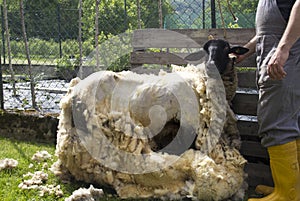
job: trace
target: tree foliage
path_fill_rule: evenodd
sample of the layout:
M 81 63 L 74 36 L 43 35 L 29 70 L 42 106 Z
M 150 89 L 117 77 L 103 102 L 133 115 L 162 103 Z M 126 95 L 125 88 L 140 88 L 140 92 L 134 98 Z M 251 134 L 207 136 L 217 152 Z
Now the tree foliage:
M 76 39 L 78 34 L 78 0 L 24 0 L 24 12 L 28 37 L 35 37 L 47 40 L 53 39 L 56 40 L 59 38 L 63 40 L 70 39 Z M 100 0 L 99 9 L 99 30 L 104 40 L 111 35 L 116 35 L 122 33 L 126 30 L 131 29 L 137 29 L 138 18 L 136 0 Z M 171 18 L 167 18 L 171 16 L 176 21 L 172 22 L 178 28 L 200 28 L 201 19 L 202 0 L 187 1 L 183 0 L 163 0 L 163 13 L 165 24 Z M 158 0 L 142 0 L 140 3 L 141 20 L 143 28 L 159 28 L 159 21 Z M 82 20 L 84 40 L 92 40 L 94 36 L 95 8 L 95 0 L 83 0 L 83 18 Z M 10 0 L 8 3 L 8 12 L 11 34 L 13 39 L 17 39 L 21 35 L 19 9 L 19 0 Z M 258 0 L 230 0 L 230 5 L 233 11 L 238 15 L 245 15 L 245 19 L 250 14 L 254 15 Z M 227 1 L 220 1 L 223 8 L 223 13 L 226 19 L 227 25 L 232 23 L 232 18 L 228 9 Z M 206 20 L 210 20 L 209 12 L 209 8 L 206 8 Z M 216 12 L 219 17 L 219 11 L 216 6 Z M 209 6 L 210 0 L 204 2 Z M 193 23 L 199 25 L 193 27 Z
M 77 57 L 79 55 L 78 38 L 79 16 L 78 12 L 79 6 L 79 0 L 24 0 L 24 14 L 26 30 L 29 42 L 29 48 L 31 53 L 35 53 L 39 59 L 46 54 L 48 58 L 61 58 Z M 98 40 L 99 44 L 103 44 L 104 41 L 122 33 L 132 30 L 138 29 L 138 22 L 140 22 L 142 28 L 159 28 L 159 19 L 160 13 L 158 0 L 140 0 L 140 19 L 138 19 L 138 13 L 137 0 L 99 0 L 99 9 L 98 25 L 99 29 Z M 162 14 L 164 23 L 163 26 L 168 29 L 176 28 L 197 29 L 202 28 L 204 23 L 206 28 L 210 28 L 210 0 L 162 0 Z M 250 22 L 254 25 L 254 19 L 256 7 L 258 0 L 231 0 L 227 1 L 215 0 L 216 2 L 220 2 L 222 6 L 223 15 L 226 27 L 247 27 L 244 25 Z M 95 12 L 96 0 L 82 0 L 83 4 L 81 26 L 82 24 L 82 37 L 83 55 L 88 57 L 95 48 Z M 13 48 L 12 54 L 20 56 L 23 52 L 20 53 L 19 47 L 24 46 L 22 40 L 21 22 L 19 6 L 20 0 L 7 0 L 9 27 Z M 219 8 L 216 5 L 216 11 L 218 28 L 222 28 Z M 240 19 L 235 23 L 229 11 L 227 2 L 229 2 L 234 14 Z M 115 62 L 118 67 L 123 61 Z M 203 11 L 203 2 L 205 2 L 205 10 Z M 127 59 L 128 55 L 125 55 L 123 60 Z M 0 0 L 2 6 L 4 0 Z M 204 11 L 205 19 L 202 15 Z

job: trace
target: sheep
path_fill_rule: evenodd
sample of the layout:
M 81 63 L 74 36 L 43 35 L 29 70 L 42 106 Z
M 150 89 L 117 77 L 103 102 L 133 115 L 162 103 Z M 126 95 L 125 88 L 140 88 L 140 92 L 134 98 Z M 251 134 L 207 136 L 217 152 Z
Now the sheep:
M 230 107 L 224 108 L 227 104 L 223 82 L 213 79 L 209 79 L 207 67 L 215 64 L 210 62 L 185 67 L 173 66 L 171 74 L 163 71 L 156 75 L 141 75 L 131 72 L 120 72 L 102 71 L 94 74 L 84 80 L 77 78 L 72 80 L 68 92 L 60 104 L 62 109 L 60 117 L 56 149 L 57 160 L 52 167 L 53 172 L 64 179 L 73 178 L 91 183 L 113 187 L 121 198 L 144 198 L 155 197 L 169 199 L 180 199 L 184 197 L 189 197 L 196 200 L 224 200 L 239 192 L 244 182 L 244 165 L 246 161 L 234 146 L 220 137 L 224 129 L 224 120 Z M 214 74 L 216 78 L 221 74 Z
M 224 132 L 227 136 L 224 139 L 228 141 L 235 148 L 239 149 L 241 145 L 239 133 L 237 128 L 235 115 L 231 109 L 233 99 L 235 95 L 237 88 L 238 82 L 236 69 L 234 67 L 234 63 L 235 59 L 234 55 L 243 55 L 250 50 L 246 48 L 241 46 L 233 46 L 232 48 L 228 42 L 220 39 L 212 39 L 205 43 L 202 50 L 198 52 L 193 53 L 189 55 L 185 58 L 187 61 L 192 62 L 198 61 L 204 56 L 203 49 L 206 53 L 206 65 L 213 63 L 216 67 L 221 76 L 225 88 L 226 98 L 228 103 L 227 108 L 227 119 L 224 128 Z M 230 58 L 230 54 L 234 54 L 231 56 Z
M 207 53 L 206 60 L 206 64 L 210 63 L 214 63 L 216 67 L 221 75 L 225 87 L 226 93 L 226 97 L 227 101 L 231 104 L 231 102 L 234 98 L 237 87 L 237 73 L 234 67 L 234 63 L 235 57 L 230 57 L 229 54 L 238 55 L 242 55 L 248 52 L 250 49 L 240 46 L 233 46 L 232 48 L 228 42 L 221 39 L 212 39 L 204 44 L 203 49 Z M 204 55 L 202 50 L 191 54 L 184 58 L 189 62 L 193 62 L 201 60 Z

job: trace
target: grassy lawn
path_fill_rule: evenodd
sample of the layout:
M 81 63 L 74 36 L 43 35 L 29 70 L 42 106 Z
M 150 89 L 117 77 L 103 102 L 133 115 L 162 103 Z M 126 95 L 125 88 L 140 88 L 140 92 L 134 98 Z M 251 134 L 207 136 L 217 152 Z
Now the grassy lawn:
M 38 190 L 21 190 L 18 186 L 22 181 L 23 175 L 29 172 L 33 172 L 42 170 L 42 166 L 46 163 L 44 162 L 38 162 L 31 160 L 32 156 L 38 151 L 45 150 L 52 155 L 52 159 L 47 160 L 48 167 L 50 167 L 56 159 L 54 158 L 55 146 L 53 145 L 43 144 L 24 142 L 17 141 L 4 138 L 0 137 L 0 160 L 6 158 L 12 158 L 18 161 L 18 166 L 13 169 L 0 171 L 0 201 L 44 201 L 63 200 L 72 194 L 72 192 L 80 187 L 89 187 L 89 185 L 82 183 L 78 182 L 74 182 L 71 184 L 65 184 L 60 181 L 53 173 L 46 168 L 44 170 L 48 175 L 48 179 L 44 184 L 60 185 L 64 195 L 63 197 L 59 198 L 54 195 L 46 195 L 42 197 L 39 194 Z M 118 200 L 110 195 L 106 195 L 102 200 Z
M 42 197 L 39 194 L 38 190 L 21 190 L 18 186 L 22 181 L 23 175 L 29 172 L 33 172 L 42 170 L 45 162 L 36 162 L 31 159 L 34 154 L 38 151 L 44 150 L 51 154 L 52 158 L 47 160 L 48 167 L 50 167 L 56 159 L 54 155 L 55 150 L 55 146 L 53 145 L 36 143 L 32 142 L 23 142 L 0 137 L 0 160 L 6 158 L 12 158 L 18 161 L 18 166 L 13 169 L 0 171 L 0 201 L 44 201 L 63 200 L 67 197 L 71 195 L 73 191 L 81 187 L 89 188 L 88 184 L 77 182 L 73 182 L 69 184 L 62 183 L 53 173 L 46 168 L 44 170 L 48 175 L 48 179 L 44 184 L 60 185 L 63 192 L 64 196 L 59 198 L 54 195 L 49 195 L 47 194 Z M 111 194 L 108 194 L 112 192 L 108 190 L 104 189 L 105 195 L 100 201 L 118 201 L 122 200 Z M 253 190 L 250 190 L 249 194 L 253 194 Z M 247 197 L 243 200 L 247 200 Z M 158 199 L 152 199 L 153 201 Z M 143 199 L 139 199 L 140 201 Z

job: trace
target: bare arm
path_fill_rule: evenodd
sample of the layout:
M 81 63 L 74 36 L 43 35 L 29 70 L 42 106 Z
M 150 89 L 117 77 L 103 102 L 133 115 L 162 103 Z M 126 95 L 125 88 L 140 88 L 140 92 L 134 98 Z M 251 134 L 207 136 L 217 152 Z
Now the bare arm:
M 288 24 L 284 33 L 273 56 L 271 58 L 268 64 L 268 72 L 269 76 L 273 79 L 278 79 L 278 80 L 282 79 L 286 76 L 286 72 L 285 72 L 283 67 L 288 58 L 290 49 L 300 37 L 300 22 L 299 24 L 300 18 L 300 0 L 296 0 L 296 1 L 292 9 Z

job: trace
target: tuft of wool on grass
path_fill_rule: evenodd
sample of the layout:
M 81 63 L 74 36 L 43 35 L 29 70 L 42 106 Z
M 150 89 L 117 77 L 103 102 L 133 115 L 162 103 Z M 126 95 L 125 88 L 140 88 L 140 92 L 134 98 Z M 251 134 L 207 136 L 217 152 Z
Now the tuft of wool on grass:
M 31 159 L 34 161 L 41 162 L 47 161 L 47 160 L 52 158 L 52 155 L 47 152 L 48 151 L 43 150 L 41 151 L 39 151 L 34 154 Z
M 60 185 L 47 184 L 48 178 L 48 174 L 43 170 L 48 169 L 48 163 L 44 161 L 46 161 L 52 158 L 52 157 L 53 156 L 46 151 L 44 150 L 36 152 L 32 157 L 31 160 L 40 163 L 40 162 L 44 162 L 42 166 L 42 170 L 41 171 L 29 172 L 23 175 L 23 180 L 18 186 L 20 189 L 25 190 L 33 189 L 38 191 L 40 196 L 42 197 L 46 195 L 54 195 L 57 197 L 62 197 L 64 194 L 62 190 L 61 189 Z M 34 164 L 30 163 L 29 167 L 30 169 L 34 167 Z
M 102 198 L 104 194 L 102 189 L 98 189 L 93 187 L 93 185 L 89 185 L 91 186 L 87 189 L 85 188 L 80 188 L 72 193 L 73 194 L 64 200 L 67 201 L 83 201 L 81 200 L 88 201 L 96 201 L 101 199 L 99 198 Z
M 17 167 L 18 165 L 18 161 L 14 159 L 9 158 L 5 158 L 5 159 L 0 160 L 0 171 L 3 170 L 8 169 L 12 169 Z
M 28 173 L 23 175 L 24 180 L 18 186 L 20 189 L 25 190 L 34 189 L 39 191 L 39 195 L 42 197 L 48 194 L 49 195 L 54 195 L 58 197 L 62 197 L 63 196 L 63 192 L 61 189 L 60 185 L 52 185 L 46 184 L 46 182 L 48 179 L 48 174 L 42 171 L 37 171 L 33 173 L 29 172 Z

